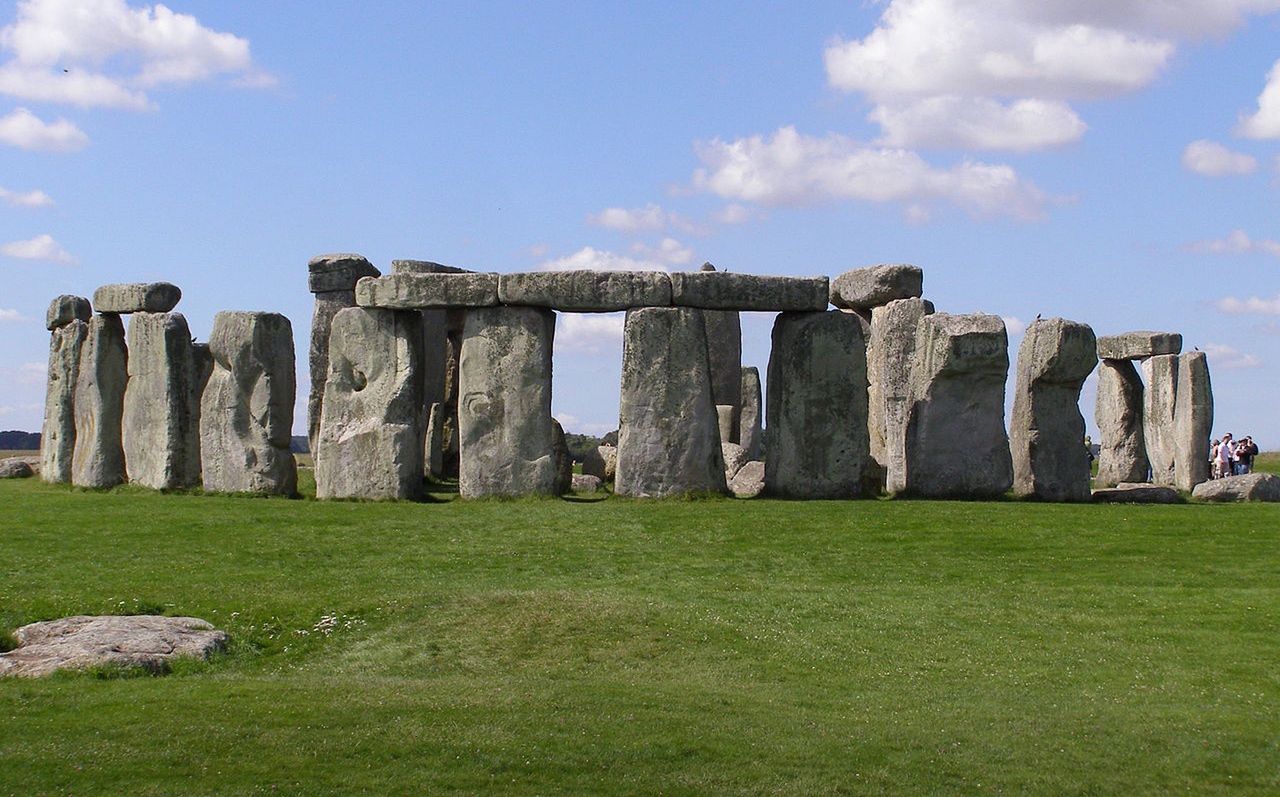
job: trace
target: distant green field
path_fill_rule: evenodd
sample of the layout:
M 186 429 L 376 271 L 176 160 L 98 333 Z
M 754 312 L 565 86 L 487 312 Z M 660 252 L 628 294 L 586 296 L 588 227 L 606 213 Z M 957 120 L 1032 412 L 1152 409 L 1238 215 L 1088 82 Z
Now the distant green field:
M 802 794 L 1129 794 L 1280 793 L 1280 505 L 1076 506 L 1021 503 L 545 500 L 379 504 L 157 494 L 131 487 L 98 494 L 27 481 L 0 483 L 0 630 L 68 614 L 155 611 L 204 617 L 232 634 L 229 654 L 161 677 L 104 678 L 101 673 L 0 681 L 0 794 Z

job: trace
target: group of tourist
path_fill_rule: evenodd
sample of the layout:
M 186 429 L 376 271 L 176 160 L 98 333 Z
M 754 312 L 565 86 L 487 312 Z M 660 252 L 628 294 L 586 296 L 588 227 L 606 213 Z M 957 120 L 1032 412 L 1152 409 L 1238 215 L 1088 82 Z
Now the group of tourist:
M 1227 432 L 1221 440 L 1214 439 L 1211 444 L 1210 460 L 1211 466 L 1211 478 L 1216 479 L 1228 476 L 1248 474 L 1252 471 L 1254 457 L 1258 454 L 1259 450 L 1250 435 L 1236 441 L 1231 434 Z

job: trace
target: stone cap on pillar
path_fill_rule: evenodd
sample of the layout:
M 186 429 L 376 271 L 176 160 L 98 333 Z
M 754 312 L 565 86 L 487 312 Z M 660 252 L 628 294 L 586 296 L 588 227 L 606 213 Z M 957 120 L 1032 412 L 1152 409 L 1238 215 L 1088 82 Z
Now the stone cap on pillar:
M 585 269 L 565 271 L 512 273 L 499 275 L 499 300 L 502 304 L 545 307 L 563 311 L 584 312 L 609 312 L 641 307 L 664 307 L 672 304 L 672 289 L 670 275 L 661 271 L 603 271 Z
M 308 263 L 308 290 L 313 293 L 353 290 L 360 278 L 380 276 L 380 271 L 361 255 L 349 253 L 335 253 L 313 257 Z
M 700 271 L 696 272 L 675 272 L 670 275 L 672 287 L 672 303 L 677 306 L 722 310 L 755 311 L 822 311 L 827 309 L 829 297 L 829 280 L 826 276 L 818 277 L 765 276 L 719 271 Z
M 98 313 L 111 314 L 121 314 L 145 312 L 154 313 L 165 313 L 173 310 L 180 300 L 182 293 L 177 286 L 167 282 L 112 284 L 99 287 L 94 294 L 92 304 Z
M 396 259 L 391 261 L 392 274 L 465 273 L 475 273 L 471 270 L 438 263 L 431 261 L 408 259 Z
M 831 280 L 830 289 L 830 304 L 842 309 L 868 310 L 898 299 L 917 298 L 922 296 L 923 272 L 919 267 L 907 264 L 882 264 L 844 272 Z
M 1145 359 L 1153 356 L 1180 353 L 1182 346 L 1182 336 L 1178 333 L 1147 331 L 1133 331 L 1117 335 L 1097 337 L 1097 350 L 1099 358 L 1117 360 L 1136 360 Z
M 46 328 L 51 331 L 67 325 L 76 320 L 88 322 L 92 315 L 92 308 L 89 299 L 72 295 L 61 295 L 52 300 L 46 314 Z
M 380 277 L 367 277 L 360 279 L 356 286 L 356 302 L 358 306 L 405 310 L 414 309 L 485 307 L 497 305 L 499 278 L 496 273 L 403 273 Z

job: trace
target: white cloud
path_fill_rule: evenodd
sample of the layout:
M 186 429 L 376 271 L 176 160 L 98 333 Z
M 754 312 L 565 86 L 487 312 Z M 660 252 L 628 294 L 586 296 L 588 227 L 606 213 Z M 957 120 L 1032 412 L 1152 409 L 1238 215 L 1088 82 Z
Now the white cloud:
M 1202 139 L 1191 142 L 1185 149 L 1181 158 L 1182 166 L 1192 172 L 1205 176 L 1215 177 L 1230 175 L 1246 175 L 1254 172 L 1258 164 L 1255 158 L 1246 154 L 1233 151 L 1218 143 L 1210 140 Z
M 877 106 L 868 117 L 883 128 L 882 143 L 893 146 L 946 147 L 968 149 L 1026 151 L 1062 146 L 1080 139 L 1087 126 L 1065 102 L 1025 99 L 1009 104 L 986 98 L 967 98 L 954 95 L 941 95 L 903 104 Z
M 617 207 L 607 208 L 599 213 L 588 215 L 588 223 L 610 229 L 630 233 L 661 230 L 667 225 L 667 214 L 660 206 L 651 203 L 643 208 L 628 209 Z
M 1215 344 L 1211 343 L 1204 346 L 1204 351 L 1208 356 L 1211 367 L 1228 370 L 1254 368 L 1261 366 L 1261 360 L 1255 355 L 1241 352 L 1232 347 L 1222 344 Z
M 554 338 L 554 345 L 557 352 L 574 352 L 590 354 L 599 354 L 607 351 L 620 352 L 623 335 L 625 315 L 621 313 L 593 314 L 571 313 L 559 313 L 557 317 L 557 327 Z
M 600 250 L 587 246 L 565 257 L 547 260 L 535 267 L 538 271 L 560 271 L 585 269 L 611 271 L 666 270 L 662 263 L 650 260 L 636 259 L 605 250 Z
M 870 146 L 834 133 L 821 138 L 800 134 L 791 125 L 777 130 L 770 139 L 759 135 L 726 143 L 718 139 L 695 146 L 703 167 L 694 171 L 693 187 L 728 199 L 772 205 L 798 205 L 837 200 L 920 203 L 932 200 L 946 200 L 978 216 L 1009 215 L 1023 220 L 1041 217 L 1047 199 L 1041 190 L 1020 178 L 1010 166 L 967 161 L 947 169 L 937 169 L 910 150 Z
M 734 226 L 743 224 L 764 215 L 757 210 L 737 203 L 730 203 L 714 213 L 712 217 L 715 222 L 728 226 Z
M 1280 257 L 1280 241 L 1266 239 L 1254 240 L 1243 230 L 1237 229 L 1228 234 L 1225 238 L 1198 241 L 1188 244 L 1185 248 L 1193 252 L 1209 254 L 1231 254 L 1264 253 Z
M 47 233 L 28 240 L 10 242 L 0 246 L 0 254 L 13 258 L 46 261 L 70 265 L 75 263 L 76 259 Z
M 88 144 L 89 140 L 86 134 L 66 119 L 60 119 L 52 123 L 45 123 L 26 108 L 17 108 L 8 114 L 0 118 L 0 143 L 28 150 L 59 152 L 70 152 L 80 150 Z
M 215 31 L 201 25 L 194 16 L 175 12 L 161 4 L 132 8 L 122 0 L 24 0 L 18 4 L 16 21 L 0 30 L 0 46 L 14 57 L 0 68 L 0 92 L 28 100 L 135 109 L 150 107 L 144 89 L 189 83 L 224 75 L 235 75 L 237 85 L 260 87 L 274 85 L 274 78 L 253 65 L 248 41 L 232 34 Z
M 1253 139 L 1267 139 L 1280 138 L 1280 59 L 1269 70 L 1266 84 L 1258 99 L 1258 109 L 1251 114 L 1242 115 L 1236 129 L 1237 134 Z
M 1011 316 L 1002 316 L 1006 329 L 1007 333 L 1009 337 L 1017 337 L 1024 334 L 1027 326 L 1027 324 L 1017 317 Z
M 1267 299 L 1252 296 L 1243 300 L 1232 297 L 1228 297 L 1218 300 L 1215 304 L 1220 311 L 1233 315 L 1280 315 L 1280 294 L 1273 298 Z
M 693 258 L 693 251 L 675 239 L 668 237 L 661 240 L 658 245 L 652 246 L 639 242 L 633 244 L 631 248 L 632 252 L 650 261 L 658 261 L 671 265 L 681 265 L 689 263 Z
M 0 322 L 21 322 L 27 320 L 18 310 L 0 308 Z
M 11 206 L 32 208 L 52 206 L 54 202 L 50 196 L 42 191 L 36 190 L 25 192 L 17 192 L 0 186 L 0 200 Z

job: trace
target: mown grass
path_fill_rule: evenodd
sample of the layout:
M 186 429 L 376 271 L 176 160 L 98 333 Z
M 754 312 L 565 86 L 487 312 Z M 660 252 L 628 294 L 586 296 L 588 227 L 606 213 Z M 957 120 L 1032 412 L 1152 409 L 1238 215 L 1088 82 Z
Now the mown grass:
M 1002 792 L 1051 794 L 1276 793 L 1280 786 L 1280 510 L 1274 506 L 1072 506 L 1017 503 L 547 500 L 379 504 L 157 494 L 130 488 L 95 494 L 28 481 L 0 483 L 0 630 L 67 614 L 162 610 L 207 618 L 231 634 L 231 649 L 211 662 L 182 664 L 166 677 L 125 677 L 106 671 L 0 683 L 0 794 L 420 794 L 452 793 L 873 794 Z

